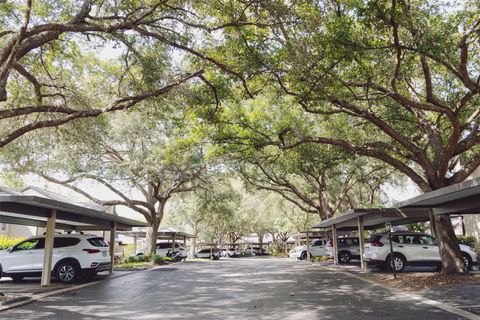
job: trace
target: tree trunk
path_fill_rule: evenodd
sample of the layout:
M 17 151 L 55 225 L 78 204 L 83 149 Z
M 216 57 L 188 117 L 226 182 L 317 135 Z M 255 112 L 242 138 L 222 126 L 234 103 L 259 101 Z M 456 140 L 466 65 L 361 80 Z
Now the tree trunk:
M 159 201 L 159 205 L 155 213 L 152 214 L 152 218 L 150 224 L 147 228 L 147 233 L 146 240 L 148 253 L 156 254 L 156 247 L 158 231 L 160 224 L 163 219 L 165 206 L 168 199 L 169 198 L 165 198 L 161 200 L 163 201 Z
M 192 258 L 195 257 L 196 251 L 196 240 L 198 235 L 198 231 L 197 226 L 194 226 L 193 231 L 194 238 L 192 240 Z
M 455 234 L 449 215 L 435 215 L 435 232 L 438 242 L 439 249 L 442 262 L 442 274 L 463 274 L 468 272 L 464 264 L 459 245 L 458 240 Z
M 260 247 L 261 248 L 263 244 L 263 234 L 259 233 L 257 233 L 257 235 Z
M 160 222 L 157 218 L 153 218 L 150 222 L 148 228 L 147 226 L 146 239 L 146 253 L 149 254 L 151 253 L 154 254 L 156 253 L 156 246 L 158 233 L 158 229 L 161 221 Z

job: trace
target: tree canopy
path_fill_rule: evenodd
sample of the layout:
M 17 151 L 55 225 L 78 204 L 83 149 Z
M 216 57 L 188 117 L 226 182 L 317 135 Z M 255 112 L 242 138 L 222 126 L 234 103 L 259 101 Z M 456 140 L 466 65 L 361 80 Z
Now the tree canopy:
M 194 191 L 200 183 L 207 183 L 212 172 L 221 173 L 236 171 L 258 193 L 250 195 L 253 202 L 261 192 L 272 192 L 295 205 L 305 216 L 315 211 L 322 220 L 353 206 L 382 205 L 385 201 L 382 186 L 385 182 L 399 181 L 397 176 L 409 177 L 424 193 L 465 180 L 480 166 L 480 64 L 480 5 L 478 1 L 466 0 L 453 7 L 444 1 L 399 0 L 339 1 L 185 1 L 26 1 L 23 6 L 9 0 L 0 2 L 0 154 L 7 164 L 17 160 L 28 171 L 59 168 L 67 173 L 64 183 L 76 188 L 71 182 L 83 176 L 104 184 L 121 198 L 115 203 L 126 205 L 144 215 L 154 229 L 164 216 L 158 210 L 173 191 Z M 432 221 L 439 243 L 444 273 L 465 272 L 451 222 L 446 216 L 436 216 Z M 112 182 L 124 181 L 126 189 L 136 188 L 146 199 L 140 200 L 122 196 Z M 217 192 L 191 195 L 200 208 L 210 203 L 199 199 L 220 196 Z M 224 221 L 210 230 L 226 232 L 228 223 Z M 204 177 L 204 160 L 211 161 L 213 169 Z M 218 208 L 209 206 L 212 216 Z M 261 207 L 251 206 L 254 213 Z

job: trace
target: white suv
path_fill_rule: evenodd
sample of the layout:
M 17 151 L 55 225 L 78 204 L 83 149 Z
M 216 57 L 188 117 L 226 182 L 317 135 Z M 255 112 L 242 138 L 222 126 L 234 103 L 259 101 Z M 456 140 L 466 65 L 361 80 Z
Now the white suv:
M 70 283 L 74 281 L 80 276 L 87 278 L 93 278 L 98 272 L 109 270 L 111 265 L 109 246 L 102 238 L 95 235 L 79 234 L 55 234 L 54 239 L 54 246 L 52 260 L 52 275 L 58 278 L 61 282 Z M 43 268 L 44 254 L 45 236 L 34 236 L 23 241 L 0 253 L 0 276 L 11 277 L 15 282 L 29 276 L 40 276 Z
M 327 256 L 327 249 L 326 247 L 327 241 L 322 239 L 315 239 L 317 240 L 313 240 L 310 244 L 310 252 L 311 256 L 315 257 L 320 256 Z M 307 247 L 306 245 L 302 245 L 300 246 L 294 247 L 293 249 L 289 251 L 289 257 L 303 260 L 307 259 Z
M 364 257 L 369 264 L 376 265 L 383 269 L 387 267 L 390 262 L 390 268 L 394 268 L 398 272 L 402 271 L 406 265 L 419 266 L 436 266 L 439 270 L 441 267 L 441 260 L 436 240 L 430 235 L 421 233 L 405 232 L 396 232 L 391 234 L 394 257 L 393 262 L 390 261 L 390 250 L 388 234 L 384 233 L 378 234 L 374 234 L 366 241 Z M 472 265 L 477 263 L 477 256 L 473 249 L 464 245 L 460 245 L 460 249 L 466 266 L 470 269 Z
M 360 259 L 360 246 L 358 237 L 340 237 L 342 238 L 337 238 L 338 258 L 339 263 L 346 264 L 352 259 Z M 327 244 L 327 255 L 332 258 L 334 257 L 333 241 L 329 240 Z
M 172 248 L 172 243 L 166 242 L 161 242 L 156 244 L 156 255 L 158 255 L 162 257 L 171 256 Z M 182 259 L 187 259 L 188 255 L 187 251 L 183 245 L 177 242 L 175 242 L 175 246 L 174 253 L 178 253 L 179 255 Z

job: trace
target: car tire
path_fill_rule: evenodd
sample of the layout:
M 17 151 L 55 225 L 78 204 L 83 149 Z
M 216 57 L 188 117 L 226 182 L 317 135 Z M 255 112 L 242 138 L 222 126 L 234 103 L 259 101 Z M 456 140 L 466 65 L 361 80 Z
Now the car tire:
M 79 270 L 78 263 L 71 261 L 64 261 L 66 262 L 62 262 L 57 266 L 55 274 L 59 281 L 63 283 L 72 283 L 77 280 L 79 272 Z
M 10 275 L 11 279 L 12 277 L 13 282 L 17 282 L 22 280 L 25 276 L 23 275 L 13 274 L 15 275 Z
M 344 264 L 349 263 L 352 257 L 351 254 L 347 251 L 340 251 L 338 255 L 338 259 L 339 263 Z
M 392 260 L 390 255 L 387 260 L 387 264 L 388 268 L 392 271 L 399 272 L 403 271 L 406 265 L 406 259 L 402 256 L 398 254 L 394 254 L 393 257 L 393 259 Z M 395 271 L 394 269 L 395 267 Z
M 462 252 L 463 261 L 467 269 L 467 270 L 471 270 L 472 268 L 472 263 L 473 265 L 470 255 L 464 252 Z
M 300 260 L 307 260 L 307 256 L 308 258 L 307 253 L 305 250 L 304 253 L 303 251 L 300 257 Z

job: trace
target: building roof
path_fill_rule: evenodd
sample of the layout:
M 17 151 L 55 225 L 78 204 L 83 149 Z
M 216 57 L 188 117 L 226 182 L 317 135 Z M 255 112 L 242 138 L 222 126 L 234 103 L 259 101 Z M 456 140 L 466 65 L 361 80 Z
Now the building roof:
M 118 230 L 129 230 L 133 227 L 142 227 L 147 225 L 143 222 L 137 221 L 106 213 L 102 211 L 96 210 L 70 202 L 64 202 L 44 197 L 28 195 L 0 195 L 0 222 L 5 223 L 45 227 L 47 219 L 50 215 L 52 209 L 57 210 L 56 228 L 68 230 L 109 230 L 115 221 Z
M 22 195 L 22 193 L 20 192 L 6 187 L 0 186 L 0 195 Z
M 108 207 L 92 202 L 75 201 L 58 193 L 48 190 L 43 189 L 35 186 L 29 186 L 21 190 L 21 194 L 28 195 L 33 195 L 42 196 L 51 199 L 63 202 L 86 207 L 96 210 L 101 211 L 107 211 Z M 31 189 L 34 193 L 29 192 Z

